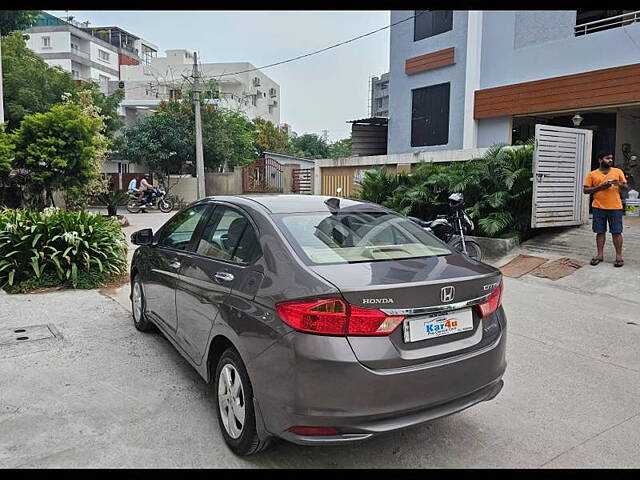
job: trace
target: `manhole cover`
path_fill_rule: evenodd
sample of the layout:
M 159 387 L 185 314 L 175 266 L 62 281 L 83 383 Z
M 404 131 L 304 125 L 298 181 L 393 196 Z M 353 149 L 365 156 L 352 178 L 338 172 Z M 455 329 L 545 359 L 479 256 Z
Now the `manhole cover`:
M 16 327 L 0 329 L 0 345 L 16 344 L 56 337 L 55 328 L 51 325 L 34 325 L 32 326 Z

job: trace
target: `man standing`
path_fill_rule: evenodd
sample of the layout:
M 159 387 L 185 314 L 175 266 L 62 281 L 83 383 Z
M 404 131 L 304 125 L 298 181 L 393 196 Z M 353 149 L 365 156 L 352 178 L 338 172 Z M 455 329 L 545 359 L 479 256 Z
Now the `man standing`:
M 622 256 L 623 209 L 619 190 L 627 190 L 628 186 L 623 171 L 617 168 L 612 167 L 613 161 L 613 154 L 609 151 L 603 151 L 598 153 L 599 168 L 590 172 L 584 181 L 584 194 L 593 194 L 593 230 L 596 234 L 597 255 L 591 259 L 590 265 L 596 265 L 603 261 L 603 251 L 608 224 L 616 252 L 615 267 L 622 267 L 624 263 Z

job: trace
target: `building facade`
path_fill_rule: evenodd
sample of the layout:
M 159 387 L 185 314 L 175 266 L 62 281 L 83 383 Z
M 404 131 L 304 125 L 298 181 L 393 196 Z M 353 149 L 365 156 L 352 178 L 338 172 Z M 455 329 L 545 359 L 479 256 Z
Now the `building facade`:
M 415 19 L 398 24 L 391 29 L 390 46 L 388 152 L 394 154 L 482 148 L 501 141 L 510 144 L 533 137 L 535 123 L 572 128 L 577 114 L 583 119 L 579 127 L 593 130 L 593 153 L 605 147 L 614 149 L 620 162 L 625 154 L 640 152 L 640 49 L 640 11 L 608 10 L 566 10 L 562 11 L 391 11 L 391 23 L 416 15 Z
M 105 92 L 109 81 L 116 81 L 120 79 L 120 65 L 140 64 L 148 61 L 156 55 L 157 49 L 153 44 L 117 27 L 89 27 L 87 23 L 80 23 L 70 19 L 65 20 L 41 11 L 41 17 L 33 27 L 25 30 L 29 37 L 27 43 L 28 47 L 44 59 L 49 65 L 58 66 L 72 74 L 73 78 L 80 81 L 96 81 Z
M 259 117 L 270 121 L 276 125 L 280 125 L 280 86 L 269 77 L 248 62 L 226 63 L 199 63 L 199 68 L 203 83 L 203 99 L 239 112 L 252 119 Z M 187 84 L 185 78 L 192 75 L 194 59 L 192 52 L 182 49 L 166 50 L 166 56 L 151 58 L 148 64 L 130 65 L 121 67 L 121 79 L 124 83 L 125 97 L 122 106 L 129 108 L 153 108 L 158 106 L 161 101 L 178 98 Z
M 377 118 L 387 118 L 389 111 L 389 73 L 387 72 L 379 77 L 375 76 L 370 79 L 370 93 L 371 97 L 370 102 L 370 117 Z

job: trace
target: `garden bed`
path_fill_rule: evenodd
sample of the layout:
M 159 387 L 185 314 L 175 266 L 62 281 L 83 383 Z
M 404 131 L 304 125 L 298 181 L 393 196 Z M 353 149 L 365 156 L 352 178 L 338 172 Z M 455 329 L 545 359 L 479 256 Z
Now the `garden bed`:
M 53 208 L 43 212 L 28 210 L 0 210 L 0 287 L 10 293 L 23 293 L 49 290 L 59 288 L 96 288 L 115 282 L 121 282 L 121 276 L 127 272 L 127 244 L 120 223 L 115 219 L 82 211 L 69 211 Z

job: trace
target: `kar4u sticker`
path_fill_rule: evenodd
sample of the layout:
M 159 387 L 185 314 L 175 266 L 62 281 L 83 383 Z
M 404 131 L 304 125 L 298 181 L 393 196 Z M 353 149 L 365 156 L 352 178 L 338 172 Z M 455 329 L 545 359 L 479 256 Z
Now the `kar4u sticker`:
M 425 329 L 427 333 L 433 333 L 447 330 L 459 327 L 458 326 L 458 320 L 451 318 L 447 318 L 449 319 L 442 320 L 438 322 L 434 322 L 425 324 Z

